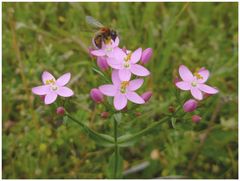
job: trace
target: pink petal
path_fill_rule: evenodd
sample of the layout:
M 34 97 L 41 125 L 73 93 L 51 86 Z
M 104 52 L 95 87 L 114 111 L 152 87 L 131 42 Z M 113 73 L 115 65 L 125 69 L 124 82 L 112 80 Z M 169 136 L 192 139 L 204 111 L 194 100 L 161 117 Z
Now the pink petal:
M 117 91 L 117 89 L 114 85 L 110 84 L 105 84 L 107 85 L 103 85 L 99 87 L 99 89 L 102 93 L 103 94 L 109 96 L 115 96 L 115 95 Z
M 131 67 L 131 72 L 136 75 L 139 76 L 148 76 L 150 73 L 146 68 L 140 65 L 136 64 L 132 64 Z
M 70 88 L 66 87 L 59 87 L 58 92 L 57 90 L 57 94 L 63 97 L 69 97 L 73 95 L 74 94 L 72 90 Z
M 112 80 L 113 84 L 117 87 L 119 86 L 121 82 L 119 77 L 119 73 L 118 70 L 113 70 L 112 73 Z
M 114 100 L 114 106 L 116 110 L 120 110 L 124 108 L 127 104 L 127 99 L 125 95 L 119 92 L 115 95 Z
M 138 62 L 140 60 L 142 53 L 142 48 L 139 48 L 132 53 L 130 62 L 134 64 Z
M 128 88 L 130 91 L 134 91 L 140 88 L 142 85 L 144 81 L 143 79 L 135 79 L 131 81 L 130 82 Z
M 37 95 L 45 95 L 49 93 L 50 92 L 49 85 L 41 85 L 43 86 L 39 86 L 32 88 L 32 92 Z
M 203 98 L 202 92 L 196 87 L 192 87 L 191 89 L 191 93 L 194 98 L 198 100 L 202 100 Z
M 186 90 L 190 90 L 191 88 L 191 84 L 189 82 L 181 81 L 179 82 L 177 82 L 176 85 L 179 89 Z
M 198 88 L 202 91 L 209 94 L 214 94 L 218 93 L 218 90 L 205 84 L 198 84 Z
M 182 65 L 179 67 L 179 71 L 180 77 L 183 79 L 181 80 L 188 81 L 192 81 L 193 79 L 193 74 L 191 72 L 186 66 Z
M 132 102 L 136 103 L 137 104 L 144 104 L 145 102 L 142 97 L 137 94 L 138 93 L 132 92 L 130 92 L 130 91 L 126 93 L 126 95 L 127 99 L 131 101 Z
M 208 78 L 210 73 L 209 72 L 209 71 L 205 69 L 203 70 L 202 70 L 198 72 L 202 77 L 204 79 L 200 79 L 196 80 L 199 82 L 197 83 L 202 83 L 206 82 Z
M 115 69 L 121 69 L 122 67 L 122 63 L 118 60 L 114 58 L 107 58 L 107 62 L 109 66 Z
M 67 73 L 58 78 L 56 82 L 58 84 L 56 85 L 62 86 L 66 85 L 69 81 L 71 77 L 71 74 L 69 73 Z
M 117 36 L 113 44 L 113 47 L 117 47 L 119 45 L 119 41 L 120 41 L 118 37 Z
M 51 92 L 51 93 L 46 95 L 44 100 L 45 104 L 49 104 L 53 103 L 56 99 L 57 98 L 57 94 L 55 92 Z
M 126 56 L 126 53 L 121 49 L 117 47 L 117 48 L 114 49 L 114 56 L 118 61 L 122 62 L 123 61 L 125 56 Z
M 95 56 L 104 56 L 105 55 L 105 51 L 104 51 L 101 49 L 97 50 L 95 50 L 91 51 L 91 54 Z
M 55 82 L 55 79 L 53 75 L 46 71 L 44 71 L 42 75 L 42 81 L 45 85 L 46 83 L 46 81 L 49 80 L 53 79 Z
M 131 73 L 129 69 L 124 69 L 126 68 L 119 70 L 119 77 L 121 81 L 129 81 L 131 77 Z

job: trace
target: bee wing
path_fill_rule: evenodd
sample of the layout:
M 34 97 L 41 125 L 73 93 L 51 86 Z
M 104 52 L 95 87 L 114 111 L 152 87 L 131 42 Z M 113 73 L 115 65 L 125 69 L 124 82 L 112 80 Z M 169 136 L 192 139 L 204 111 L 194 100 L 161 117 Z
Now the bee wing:
M 90 16 L 86 16 L 86 18 L 85 18 L 87 23 L 95 27 L 101 28 L 104 27 L 99 21 L 94 18 Z

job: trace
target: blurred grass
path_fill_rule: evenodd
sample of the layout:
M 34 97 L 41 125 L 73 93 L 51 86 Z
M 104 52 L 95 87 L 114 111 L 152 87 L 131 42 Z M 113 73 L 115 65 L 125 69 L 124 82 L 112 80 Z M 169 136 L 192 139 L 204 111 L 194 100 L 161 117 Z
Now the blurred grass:
M 94 142 L 88 139 L 74 123 L 68 122 L 63 124 L 62 118 L 55 116 L 55 106 L 44 106 L 40 99 L 31 93 L 31 87 L 39 85 L 41 73 L 45 70 L 50 71 L 57 77 L 66 72 L 70 71 L 73 75 L 70 87 L 75 91 L 76 96 L 67 102 L 67 107 L 71 108 L 71 112 L 76 112 L 75 116 L 99 132 L 111 133 L 112 128 L 111 121 L 101 119 L 100 114 L 103 109 L 100 104 L 97 108 L 88 97 L 91 88 L 98 86 L 105 82 L 91 69 L 96 64 L 86 53 L 87 48 L 90 44 L 93 31 L 85 24 L 85 16 L 90 15 L 100 20 L 103 24 L 110 25 L 118 30 L 121 40 L 120 45 L 133 50 L 139 47 L 145 48 L 150 47 L 155 51 L 152 59 L 147 66 L 153 73 L 140 92 L 149 89 L 153 91 L 154 96 L 148 105 L 139 107 L 138 111 L 142 112 L 142 116 L 136 119 L 125 118 L 120 125 L 121 134 L 138 130 L 147 126 L 149 122 L 153 120 L 157 121 L 167 110 L 169 105 L 174 101 L 172 81 L 177 74 L 177 69 L 180 64 L 185 64 L 193 70 L 198 67 L 204 66 L 211 71 L 210 84 L 219 88 L 220 94 L 206 100 L 204 108 L 199 112 L 203 118 L 201 124 L 193 124 L 189 120 L 177 124 L 175 129 L 167 124 L 151 133 L 134 146 L 121 151 L 125 159 L 125 170 L 144 161 L 149 161 L 150 165 L 142 171 L 124 178 L 150 178 L 172 176 L 177 175 L 189 178 L 238 178 L 238 148 L 237 135 L 238 105 L 237 100 L 238 72 L 238 3 L 144 3 L 140 2 L 130 3 L 3 3 L 3 34 L 2 38 L 3 56 L 3 149 L 3 178 L 105 178 L 108 158 L 112 150 L 96 146 Z M 203 138 L 207 131 L 207 139 Z

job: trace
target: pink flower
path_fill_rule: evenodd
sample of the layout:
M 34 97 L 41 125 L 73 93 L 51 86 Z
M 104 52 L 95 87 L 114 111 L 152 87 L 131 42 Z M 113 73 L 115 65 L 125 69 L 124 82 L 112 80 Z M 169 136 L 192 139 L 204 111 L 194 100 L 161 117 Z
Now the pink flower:
M 109 43 L 105 44 L 103 42 L 102 47 L 101 49 L 93 50 L 91 52 L 92 55 L 99 57 L 105 56 L 109 57 L 113 57 L 115 56 L 115 52 L 117 49 L 121 49 L 119 48 L 118 47 L 119 43 L 119 39 L 117 36 L 114 42 L 113 40 L 109 41 Z
M 130 81 L 122 81 L 119 79 L 118 72 L 117 70 L 113 70 L 112 75 L 112 80 L 113 84 L 109 84 L 100 86 L 99 89 L 104 95 L 109 96 L 113 96 L 114 98 L 114 106 L 116 110 L 120 110 L 127 106 L 127 102 L 128 100 L 137 104 L 144 104 L 145 102 L 142 97 L 139 96 L 135 91 L 141 87 L 143 83 L 143 79 L 137 79 Z
M 176 86 L 181 89 L 186 91 L 190 90 L 193 97 L 197 99 L 197 100 L 201 100 L 203 99 L 203 95 L 202 92 L 204 92 L 210 94 L 214 94 L 218 93 L 218 90 L 205 84 L 209 76 L 209 71 L 204 68 L 201 69 L 193 74 L 192 73 L 186 66 L 182 65 L 179 68 L 179 72 L 180 76 L 182 79 L 182 81 L 176 83 Z
M 97 102 L 95 103 L 99 103 L 103 102 L 104 98 L 104 97 L 100 90 L 95 88 L 91 90 L 90 95 L 93 101 Z
M 131 53 L 126 53 L 120 49 L 116 50 L 115 55 L 115 57 L 109 58 L 107 59 L 109 66 L 110 66 L 115 69 L 117 69 L 119 70 L 119 74 L 120 80 L 125 81 L 129 81 L 133 72 L 134 75 L 141 76 L 148 76 L 150 73 L 146 68 L 140 65 L 136 64 L 140 60 L 142 52 L 142 49 L 140 48 Z
M 190 99 L 184 103 L 183 108 L 185 112 L 190 112 L 194 111 L 197 107 L 197 101 L 193 99 Z
M 108 63 L 107 62 L 106 57 L 97 57 L 97 64 L 99 68 L 103 71 L 106 71 L 109 67 Z
M 145 49 L 142 53 L 141 60 L 141 62 L 144 64 L 148 63 L 148 62 L 150 59 L 153 53 L 152 49 L 150 48 Z
M 58 95 L 64 97 L 69 97 L 73 95 L 74 94 L 72 90 L 67 87 L 64 86 L 69 82 L 71 75 L 70 73 L 67 73 L 63 75 L 56 80 L 55 79 L 53 76 L 53 75 L 46 71 L 44 71 L 42 75 L 42 79 L 43 85 L 32 88 L 32 92 L 37 95 L 41 95 L 39 96 L 45 95 L 45 96 L 44 100 L 45 104 L 50 104 L 54 102 L 57 98 Z

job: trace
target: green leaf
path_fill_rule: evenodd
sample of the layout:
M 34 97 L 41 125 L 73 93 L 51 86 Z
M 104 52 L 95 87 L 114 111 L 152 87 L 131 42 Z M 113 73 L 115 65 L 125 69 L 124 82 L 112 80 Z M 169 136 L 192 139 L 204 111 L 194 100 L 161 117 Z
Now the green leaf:
M 110 80 L 103 74 L 105 73 L 103 73 L 97 69 L 96 68 L 92 68 L 92 70 L 101 76 L 106 82 L 110 82 Z
M 122 117 L 122 113 L 115 113 L 113 116 L 115 120 L 116 120 L 118 124 L 120 124 Z
M 171 120 L 172 125 L 175 130 L 176 126 L 175 128 L 176 121 L 176 118 L 172 117 Z
M 110 156 L 108 169 L 107 176 L 112 179 L 115 178 L 122 178 L 123 166 L 123 159 L 120 154 L 118 150 L 115 156 L 115 152 Z

